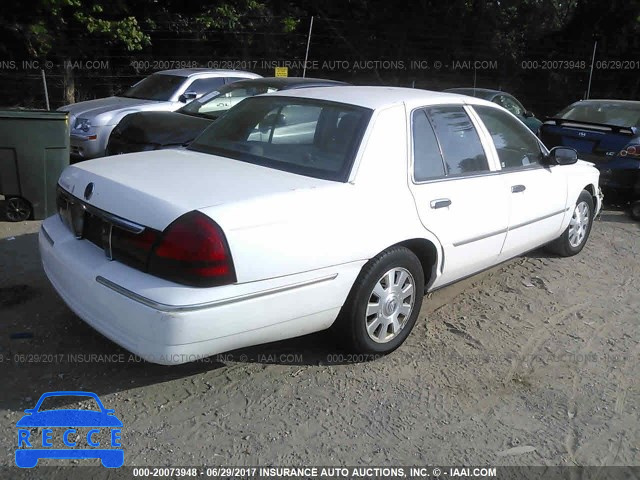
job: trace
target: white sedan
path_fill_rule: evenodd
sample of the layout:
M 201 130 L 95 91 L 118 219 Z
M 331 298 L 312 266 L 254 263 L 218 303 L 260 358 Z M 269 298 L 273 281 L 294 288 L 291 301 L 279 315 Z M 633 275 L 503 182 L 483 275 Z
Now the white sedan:
M 577 159 L 575 150 L 559 147 L 549 152 L 519 119 L 497 105 L 472 97 L 401 88 L 340 86 L 281 92 L 247 99 L 202 133 L 187 150 L 145 152 L 89 161 L 68 167 L 59 180 L 58 200 L 59 214 L 44 221 L 38 237 L 44 269 L 55 289 L 76 314 L 114 342 L 152 362 L 167 364 L 182 363 L 233 349 L 307 334 L 334 327 L 336 337 L 357 352 L 388 353 L 403 343 L 415 324 L 425 293 L 546 244 L 563 257 L 578 253 L 584 246 L 601 203 L 597 169 Z

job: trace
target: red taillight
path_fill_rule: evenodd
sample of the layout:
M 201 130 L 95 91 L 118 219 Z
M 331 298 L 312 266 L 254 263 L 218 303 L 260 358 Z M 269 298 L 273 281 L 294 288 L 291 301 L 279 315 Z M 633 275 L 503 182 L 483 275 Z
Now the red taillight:
M 187 285 L 207 287 L 233 283 L 236 281 L 235 272 L 229 248 L 224 233 L 215 222 L 205 215 L 197 211 L 193 211 L 182 216 L 167 227 L 150 255 L 148 267 L 148 272 L 153 275 Z
M 618 155 L 624 157 L 628 156 L 631 157 L 636 158 L 640 158 L 640 145 L 629 145 L 624 148 L 624 149 L 620 151 Z
M 146 270 L 149 256 L 153 247 L 159 236 L 159 232 L 148 228 L 139 234 L 129 232 L 114 226 L 111 235 L 111 251 L 113 259 L 121 262 L 138 269 L 142 270 Z

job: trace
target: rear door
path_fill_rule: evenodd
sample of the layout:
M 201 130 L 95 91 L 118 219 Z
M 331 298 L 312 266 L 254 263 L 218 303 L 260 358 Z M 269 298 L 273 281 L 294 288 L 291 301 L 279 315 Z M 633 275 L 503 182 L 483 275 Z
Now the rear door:
M 567 183 L 566 170 L 559 166 L 542 166 L 543 151 L 538 139 L 526 126 L 503 110 L 494 107 L 477 105 L 473 108 L 493 139 L 502 174 L 503 189 L 509 197 L 509 227 L 501 254 L 501 259 L 510 258 L 548 242 L 558 237 L 566 209 L 567 197 Z
M 495 172 L 495 165 L 491 165 L 475 126 L 466 109 L 460 105 L 421 108 L 413 111 L 411 115 L 413 141 L 410 185 L 420 219 L 425 228 L 437 236 L 444 250 L 444 259 L 441 276 L 433 286 L 442 285 L 471 274 L 497 263 L 507 230 L 509 197 L 504 190 L 502 180 Z

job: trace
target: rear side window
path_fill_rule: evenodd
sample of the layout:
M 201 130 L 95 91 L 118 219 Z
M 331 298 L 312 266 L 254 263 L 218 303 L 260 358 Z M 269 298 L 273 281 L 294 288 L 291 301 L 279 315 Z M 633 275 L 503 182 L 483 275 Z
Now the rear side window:
M 424 109 L 437 137 L 444 160 L 447 176 L 466 175 L 489 171 L 488 161 L 476 129 L 462 106 L 443 106 Z
M 440 150 L 434 131 L 428 119 L 424 110 L 418 110 L 413 113 L 413 145 L 414 167 L 414 177 L 415 181 L 424 181 L 445 176 L 445 171 L 443 159 Z
M 539 143 L 536 138 L 526 126 L 505 112 L 498 109 L 484 106 L 473 106 L 475 110 L 491 135 L 498 154 L 502 169 L 522 168 L 539 164 L 542 154 Z

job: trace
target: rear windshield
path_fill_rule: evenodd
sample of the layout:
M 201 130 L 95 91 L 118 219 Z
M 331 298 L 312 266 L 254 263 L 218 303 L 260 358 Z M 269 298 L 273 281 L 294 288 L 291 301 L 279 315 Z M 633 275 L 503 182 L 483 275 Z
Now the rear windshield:
M 613 102 L 609 103 L 586 103 L 578 102 L 562 110 L 556 117 L 565 119 L 602 124 L 625 127 L 640 127 L 640 104 L 637 106 Z
M 180 76 L 161 74 L 153 74 L 139 82 L 130 88 L 122 95 L 123 97 L 141 99 L 161 101 L 168 101 L 177 91 L 179 86 L 184 82 L 185 78 Z
M 246 98 L 202 133 L 190 146 L 191 150 L 223 156 L 242 161 L 312 177 L 343 182 L 347 180 L 358 148 L 372 112 L 365 108 L 333 102 L 276 96 Z

